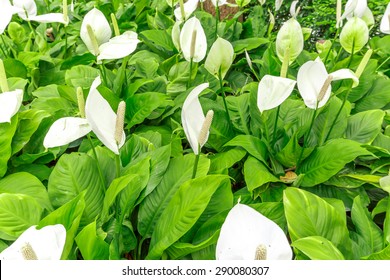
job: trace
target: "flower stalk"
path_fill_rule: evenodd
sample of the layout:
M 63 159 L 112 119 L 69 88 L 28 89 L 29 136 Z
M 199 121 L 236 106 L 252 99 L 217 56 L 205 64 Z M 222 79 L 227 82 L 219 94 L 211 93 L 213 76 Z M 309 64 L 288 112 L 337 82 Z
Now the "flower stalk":
M 77 99 L 78 105 L 80 116 L 81 118 L 85 118 L 85 101 L 83 91 L 81 87 L 78 87 L 77 90 Z
M 9 90 L 6 74 L 3 61 L 4 60 L 0 59 L 0 87 L 3 93 L 6 92 L 10 91 Z

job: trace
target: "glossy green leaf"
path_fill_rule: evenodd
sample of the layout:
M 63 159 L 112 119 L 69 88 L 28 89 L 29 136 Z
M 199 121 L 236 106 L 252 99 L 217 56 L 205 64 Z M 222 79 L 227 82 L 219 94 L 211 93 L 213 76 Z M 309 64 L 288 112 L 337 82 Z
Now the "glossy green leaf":
M 250 156 L 245 162 L 244 167 L 244 176 L 247 187 L 250 192 L 253 192 L 255 189 L 260 187 L 268 183 L 273 182 L 279 182 L 280 180 L 272 174 L 266 166 L 260 161 L 255 158 Z
M 7 165 L 12 153 L 12 145 L 11 147 L 13 137 L 17 128 L 18 118 L 17 114 L 11 119 L 11 123 L 1 123 L 0 126 L 0 178 L 4 176 L 7 171 Z
M 328 142 L 323 146 L 316 148 L 312 154 L 304 161 L 299 169 L 299 173 L 305 174 L 301 186 L 310 187 L 326 181 L 338 172 L 348 163 L 354 160 L 356 157 L 370 154 L 367 150 L 361 147 L 360 144 L 354 141 L 346 139 L 335 139 Z
M 2 193 L 0 196 L 0 238 L 6 240 L 14 240 L 18 237 L 27 229 L 31 226 L 37 225 L 41 217 L 43 210 L 36 200 L 32 197 L 24 194 L 20 194 Z
M 171 160 L 162 180 L 155 190 L 144 199 L 140 205 L 138 216 L 138 230 L 143 237 L 150 237 L 162 213 L 181 185 L 185 182 L 191 179 L 195 160 L 195 154 L 188 154 L 188 155 L 175 158 Z M 196 176 L 199 177 L 205 176 L 209 170 L 210 162 L 207 158 L 200 157 Z
M 109 244 L 104 241 L 104 237 L 97 234 L 96 227 L 96 221 L 95 221 L 84 227 L 80 233 L 75 237 L 75 241 L 79 249 L 84 260 L 107 260 L 109 255 Z
M 0 180 L 0 194 L 2 193 L 19 194 L 28 195 L 36 199 L 37 202 L 43 207 L 50 211 L 54 210 L 53 209 L 52 205 L 51 205 L 46 187 L 44 186 L 38 178 L 31 174 L 26 172 L 20 172 L 18 173 L 14 173 L 7 176 Z
M 308 237 L 302 238 L 295 241 L 290 245 L 300 251 L 310 258 L 312 260 L 345 260 L 343 255 L 332 242 L 321 236 L 310 236 Z
M 358 113 L 353 115 L 348 118 L 348 125 L 346 131 L 346 138 L 356 141 L 363 144 L 370 144 L 377 136 L 381 132 L 383 119 L 385 115 L 385 112 L 381 110 L 369 110 L 371 111 L 366 111 Z
M 74 87 L 79 87 L 86 88 L 90 87 L 92 83 L 99 74 L 99 72 L 97 69 L 90 66 L 82 65 L 77 65 L 66 71 L 65 78 L 67 84 Z
M 265 160 L 267 156 L 267 150 L 266 146 L 259 138 L 249 135 L 238 135 L 230 141 L 224 145 L 227 146 L 239 146 L 243 148 L 251 155 L 259 160 L 265 164 L 267 164 L 266 160 Z
M 213 194 L 224 181 L 230 179 L 223 175 L 209 175 L 185 182 L 179 189 L 167 206 L 158 221 L 155 229 L 153 233 L 150 245 L 150 249 L 148 254 L 147 259 L 156 259 L 160 258 L 165 250 L 169 247 L 188 231 L 196 222 L 199 217 L 206 208 Z
M 81 224 L 85 225 L 94 220 L 101 211 L 103 205 L 104 193 L 104 186 L 100 179 L 96 163 L 91 157 L 85 154 L 73 153 L 69 154 L 64 154 L 59 160 L 53 170 L 49 178 L 48 187 L 48 191 L 50 199 L 54 207 L 60 207 L 71 200 L 85 190 L 86 191 L 85 200 L 86 205 Z

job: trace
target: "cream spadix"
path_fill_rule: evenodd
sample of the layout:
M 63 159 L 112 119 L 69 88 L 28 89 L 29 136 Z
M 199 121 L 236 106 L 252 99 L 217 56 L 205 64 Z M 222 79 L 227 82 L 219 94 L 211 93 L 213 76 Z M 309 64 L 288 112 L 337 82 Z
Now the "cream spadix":
M 282 229 L 274 222 L 247 205 L 237 203 L 229 212 L 222 226 L 216 247 L 216 260 L 253 260 L 257 259 L 276 260 L 292 260 L 292 251 L 286 236 Z
M 191 61 L 191 59 L 195 62 L 199 62 L 204 59 L 207 49 L 207 42 L 205 33 L 203 28 L 200 22 L 196 17 L 193 17 L 188 20 L 184 24 L 180 33 L 180 44 L 184 57 L 187 61 Z M 193 37 L 194 32 L 196 35 L 194 39 L 194 35 Z
M 0 260 L 31 260 L 35 259 L 40 260 L 60 260 L 66 240 L 66 228 L 61 224 L 52 225 L 46 226 L 38 230 L 36 226 L 32 226 L 22 233 L 16 241 L 9 247 L 4 250 L 0 253 Z

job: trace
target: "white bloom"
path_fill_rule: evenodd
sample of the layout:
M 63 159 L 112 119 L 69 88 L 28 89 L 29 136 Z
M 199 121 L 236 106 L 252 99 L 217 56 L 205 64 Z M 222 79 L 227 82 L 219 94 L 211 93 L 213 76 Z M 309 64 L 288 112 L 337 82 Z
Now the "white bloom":
M 198 148 L 199 144 L 198 140 L 201 133 L 202 127 L 206 119 L 204 114 L 200 103 L 198 97 L 202 91 L 209 87 L 209 83 L 203 83 L 193 89 L 184 101 L 181 114 L 181 118 L 184 131 L 187 138 L 189 142 L 191 147 L 196 155 L 200 152 Z M 208 133 L 205 138 L 204 142 L 206 142 L 208 137 Z
M 297 5 L 299 1 L 298 0 L 294 0 L 296 1 L 293 1 L 290 7 L 290 15 L 295 18 L 296 18 L 300 10 L 300 7 L 297 8 Z
M 31 257 L 41 260 L 60 260 L 65 243 L 66 237 L 66 228 L 61 224 L 46 226 L 39 230 L 36 229 L 36 226 L 32 226 L 22 233 L 16 241 L 9 247 L 4 250 L 0 253 L 0 260 L 20 260 L 31 259 Z
M 272 109 L 278 106 L 286 100 L 293 90 L 295 86 L 296 81 L 286 78 L 278 77 L 277 76 L 265 75 L 261 80 L 258 87 L 257 104 L 260 111 L 261 112 Z
M 218 6 L 221 6 L 226 4 L 227 2 L 227 0 L 211 0 L 211 1 L 214 6 L 217 6 L 218 3 Z
M 320 108 L 325 105 L 330 97 L 331 93 L 331 86 L 329 86 L 324 95 L 319 101 L 319 95 L 323 85 L 331 74 L 332 81 L 344 79 L 353 79 L 353 88 L 359 84 L 359 80 L 351 70 L 347 69 L 341 69 L 336 71 L 329 74 L 328 73 L 323 62 L 318 58 L 314 61 L 309 61 L 301 66 L 298 72 L 297 79 L 297 83 L 299 91 L 304 101 L 306 106 L 312 109 Z M 318 100 L 319 102 L 317 107 Z
M 382 18 L 380 25 L 380 30 L 381 32 L 386 34 L 390 34 L 390 3 L 389 3 Z
M 276 42 L 276 49 L 278 58 L 283 62 L 285 56 L 287 52 L 289 56 L 289 62 L 292 63 L 298 56 L 302 52 L 304 44 L 304 40 L 303 33 L 302 29 L 298 21 L 294 18 L 291 18 L 285 22 L 284 22 L 277 35 Z
M 0 0 L 0 8 L 1 6 L 0 13 L 0 34 L 2 34 L 7 27 L 10 22 L 12 18 L 12 15 L 17 12 L 11 4 L 9 0 Z
M 128 31 L 121 35 L 111 38 L 112 32 L 109 23 L 104 15 L 100 10 L 94 8 L 86 14 L 82 22 L 80 30 L 80 36 L 84 43 L 92 54 L 96 56 L 98 61 L 105 59 L 117 59 L 125 57 L 132 53 L 136 48 L 139 41 L 136 32 Z M 88 28 L 91 28 L 92 34 L 89 35 Z
M 192 17 L 192 18 L 186 21 L 181 31 L 180 36 L 180 44 L 184 57 L 188 61 L 193 60 L 193 62 L 199 62 L 204 59 L 207 49 L 207 41 L 205 33 L 202 26 L 200 22 L 196 17 Z
M 278 11 L 280 8 L 283 2 L 283 0 L 275 0 L 275 11 Z
M 10 122 L 12 117 L 17 113 L 22 103 L 23 97 L 23 91 L 20 89 L 15 89 L 17 90 L 0 93 L 0 123 Z
M 185 16 L 184 14 L 184 19 L 181 11 L 181 7 L 177 7 L 174 11 L 174 16 L 175 14 L 176 21 L 180 22 L 184 20 L 187 20 L 189 17 L 197 8 L 199 0 L 189 0 L 183 5 Z
M 218 38 L 213 44 L 209 52 L 205 62 L 204 66 L 209 73 L 213 75 L 219 80 L 219 71 L 221 71 L 221 78 L 223 79 L 233 62 L 234 54 L 234 50 L 232 44 L 228 41 L 222 38 Z
M 180 24 L 182 24 L 178 21 L 177 20 L 173 26 L 171 35 L 173 43 L 177 50 L 179 51 L 181 50 L 180 41 Z
M 108 102 L 104 99 L 97 89 L 101 82 L 99 75 L 93 82 L 86 100 L 86 105 L 85 109 L 86 113 L 86 117 L 90 126 L 91 126 L 92 130 L 103 144 L 112 151 L 116 154 L 119 154 L 119 148 L 123 146 L 126 137 L 124 131 L 122 134 L 122 139 L 119 144 L 116 143 L 115 136 L 116 123 L 117 115 L 112 109 Z
M 285 234 L 281 228 L 274 222 L 261 214 L 252 208 L 246 205 L 238 203 L 229 212 L 221 229 L 218 241 L 216 247 L 216 260 L 253 260 L 257 259 L 276 260 L 292 260 L 292 251 Z
M 25 20 L 31 20 L 39 22 L 47 23 L 56 22 L 62 23 L 67 25 L 69 23 L 69 19 L 68 17 L 64 18 L 64 14 L 60 13 L 52 13 L 41 15 L 37 15 L 37 8 L 36 4 L 34 0 L 13 0 L 14 7 L 16 8 L 19 16 L 20 17 Z

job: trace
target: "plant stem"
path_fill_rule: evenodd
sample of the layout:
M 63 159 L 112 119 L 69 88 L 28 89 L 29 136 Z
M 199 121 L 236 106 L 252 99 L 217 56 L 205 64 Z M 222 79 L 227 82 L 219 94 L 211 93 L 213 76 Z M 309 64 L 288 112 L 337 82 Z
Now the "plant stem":
M 107 81 L 106 73 L 103 61 L 100 65 L 99 63 L 99 67 L 103 80 L 105 86 L 108 86 Z
M 119 178 L 120 177 L 121 165 L 121 161 L 120 156 L 119 154 L 115 156 L 116 166 L 116 178 Z
M 94 157 L 96 161 L 97 166 L 100 179 L 104 187 L 105 185 L 105 180 L 99 164 L 99 163 L 96 151 L 91 138 L 89 134 L 87 134 L 87 137 L 90 143 L 93 153 Z
M 223 100 L 224 105 L 226 113 L 227 113 L 227 120 L 229 124 L 230 126 L 232 122 L 230 116 L 230 115 L 227 104 L 226 99 L 225 92 L 223 88 L 223 81 L 222 77 L 221 68 L 220 68 L 218 73 L 220 86 L 220 89 Z
M 339 33 L 340 28 L 337 28 L 335 35 L 332 41 L 332 44 L 328 51 L 324 61 L 325 65 L 327 61 L 332 49 L 333 49 L 334 44 Z
M 276 116 L 274 124 L 273 135 L 273 139 L 271 145 L 275 144 L 277 136 L 277 128 L 278 120 L 280 112 L 280 104 L 277 108 Z
M 307 133 L 304 137 L 303 147 L 302 147 L 300 155 L 297 162 L 296 169 L 297 170 L 299 169 L 303 154 L 305 149 L 307 145 L 308 139 L 314 123 L 317 113 L 318 103 L 320 102 L 317 102 L 316 109 L 314 111 L 313 115 L 309 129 Z
M 193 60 L 193 59 L 191 56 L 190 61 L 189 76 L 189 78 L 187 84 L 187 89 L 191 87 L 192 77 Z
M 193 180 L 196 176 L 197 170 L 200 156 L 201 148 L 199 144 L 198 146 L 198 153 L 195 157 L 194 165 L 193 169 L 192 178 Z

